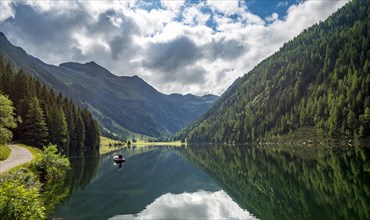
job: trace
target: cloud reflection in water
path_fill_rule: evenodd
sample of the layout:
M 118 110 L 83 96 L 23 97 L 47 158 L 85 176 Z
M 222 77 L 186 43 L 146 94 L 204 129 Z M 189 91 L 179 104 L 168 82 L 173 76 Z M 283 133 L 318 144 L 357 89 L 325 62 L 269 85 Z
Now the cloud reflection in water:
M 200 191 L 193 193 L 172 194 L 168 193 L 161 196 L 148 206 L 141 212 L 137 214 L 132 214 L 118 215 L 111 218 L 111 220 L 120 219 L 256 219 L 247 211 L 240 208 L 222 189 L 221 191 L 213 192 Z

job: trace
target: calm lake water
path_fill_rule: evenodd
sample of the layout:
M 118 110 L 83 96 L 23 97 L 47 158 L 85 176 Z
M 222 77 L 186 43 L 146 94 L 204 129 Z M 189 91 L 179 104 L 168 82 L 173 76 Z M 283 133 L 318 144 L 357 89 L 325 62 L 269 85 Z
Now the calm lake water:
M 244 219 L 370 219 L 370 150 L 352 147 L 332 148 L 303 147 L 241 146 L 201 146 L 173 147 L 159 146 L 122 150 L 98 157 L 87 157 L 83 160 L 72 161 L 72 170 L 63 187 L 70 190 L 64 192 L 64 201 L 50 214 L 48 218 L 79 219 Z M 127 160 L 122 167 L 113 164 L 112 159 L 119 152 L 123 153 Z

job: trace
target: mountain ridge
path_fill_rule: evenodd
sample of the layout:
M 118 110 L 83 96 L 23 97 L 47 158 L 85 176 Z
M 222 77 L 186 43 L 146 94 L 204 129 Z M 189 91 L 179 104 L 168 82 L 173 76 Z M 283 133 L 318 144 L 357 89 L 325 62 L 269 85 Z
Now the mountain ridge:
M 83 64 L 75 62 L 70 62 L 62 63 L 58 66 L 47 64 L 41 60 L 28 54 L 20 47 L 13 46 L 6 37 L 5 34 L 0 32 L 0 54 L 17 68 L 21 68 L 26 72 L 38 78 L 41 82 L 71 98 L 82 107 L 86 107 L 91 110 L 101 125 L 101 130 L 104 135 L 117 138 L 126 139 L 136 134 L 141 134 L 153 137 L 172 134 L 179 130 L 208 109 L 217 98 L 213 96 L 205 101 L 197 96 L 193 96 L 192 105 L 188 107 L 189 102 L 184 100 L 190 98 L 185 95 L 181 95 L 175 99 L 169 95 L 162 94 L 138 76 L 117 76 L 95 62 L 91 61 Z

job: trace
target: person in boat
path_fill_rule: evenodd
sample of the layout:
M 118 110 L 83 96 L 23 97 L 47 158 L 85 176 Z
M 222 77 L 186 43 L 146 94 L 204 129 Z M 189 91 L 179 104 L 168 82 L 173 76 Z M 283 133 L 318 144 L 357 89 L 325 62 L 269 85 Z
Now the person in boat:
M 120 153 L 118 157 L 120 161 L 121 160 L 123 159 L 123 155 L 121 154 Z

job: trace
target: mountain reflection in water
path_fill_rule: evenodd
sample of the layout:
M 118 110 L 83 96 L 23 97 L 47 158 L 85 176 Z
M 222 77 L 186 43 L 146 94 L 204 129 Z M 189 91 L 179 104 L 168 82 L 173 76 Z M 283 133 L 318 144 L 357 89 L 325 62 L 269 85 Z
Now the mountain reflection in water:
M 121 170 L 113 165 L 112 158 L 117 152 L 100 156 L 98 170 L 92 170 L 85 166 L 74 170 L 73 176 L 83 187 L 75 187 L 68 199 L 53 212 L 48 218 L 83 219 L 133 218 L 180 219 L 216 218 L 265 219 L 370 219 L 370 153 L 369 148 L 308 146 L 234 146 L 217 145 L 205 146 L 190 146 L 186 147 L 149 147 L 121 150 L 127 160 Z M 94 177 L 89 181 L 84 181 L 78 173 L 80 171 L 87 177 Z

